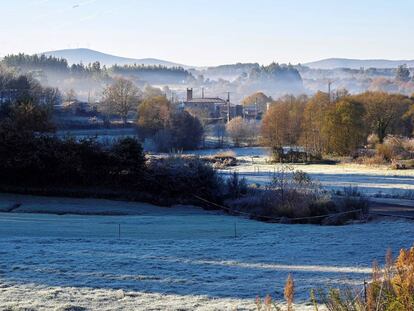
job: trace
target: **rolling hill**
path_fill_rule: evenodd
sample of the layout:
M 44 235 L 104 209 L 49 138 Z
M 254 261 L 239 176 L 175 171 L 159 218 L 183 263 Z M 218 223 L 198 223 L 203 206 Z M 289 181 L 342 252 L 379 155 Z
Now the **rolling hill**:
M 335 58 L 329 58 L 307 63 L 303 65 L 316 69 L 324 69 L 345 68 L 358 69 L 362 67 L 367 68 L 395 68 L 406 63 L 408 67 L 414 67 L 414 60 L 397 60 L 375 59 L 357 59 Z
M 39 53 L 39 55 L 43 54 L 67 59 L 69 64 L 78 63 L 82 62 L 82 63 L 86 64 L 98 61 L 103 65 L 110 66 L 115 64 L 122 65 L 133 65 L 134 63 L 138 64 L 149 65 L 161 65 L 169 67 L 178 66 L 188 68 L 188 66 L 183 65 L 163 60 L 152 58 L 146 58 L 140 59 L 128 58 L 112 55 L 89 49 L 83 48 L 79 48 L 75 49 L 66 49 Z

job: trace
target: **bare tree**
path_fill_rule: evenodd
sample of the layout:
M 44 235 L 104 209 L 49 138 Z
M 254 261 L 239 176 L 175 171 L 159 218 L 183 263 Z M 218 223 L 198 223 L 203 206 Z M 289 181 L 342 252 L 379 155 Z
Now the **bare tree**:
M 139 89 L 129 80 L 122 78 L 117 78 L 114 83 L 106 88 L 103 93 L 103 103 L 105 112 L 112 114 L 119 115 L 122 119 L 124 124 L 126 124 L 128 115 L 130 112 L 135 110 L 139 101 L 141 97 L 141 93 Z
M 238 146 L 242 143 L 247 143 L 251 134 L 251 133 L 248 122 L 244 120 L 244 119 L 240 117 L 236 117 L 227 123 L 226 128 L 228 134 L 236 146 Z
M 77 95 L 74 89 L 72 88 L 68 90 L 65 94 L 65 101 L 69 102 L 76 101 L 77 99 Z

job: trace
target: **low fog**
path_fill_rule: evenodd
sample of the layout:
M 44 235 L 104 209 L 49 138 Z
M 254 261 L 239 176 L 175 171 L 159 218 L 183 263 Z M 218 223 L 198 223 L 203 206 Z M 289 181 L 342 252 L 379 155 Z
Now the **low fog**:
M 375 91 L 398 92 L 408 95 L 414 93 L 414 82 L 410 81 L 395 81 L 396 68 L 381 69 L 371 68 L 351 69 L 347 68 L 327 69 L 315 69 L 301 65 L 282 64 L 274 63 L 264 66 L 257 63 L 241 63 L 202 68 L 186 69 L 178 66 L 148 65 L 133 64 L 129 65 L 115 65 L 109 66 L 103 65 L 98 61 L 86 64 L 78 63 L 69 63 L 65 58 L 57 58 L 53 56 L 37 55 L 32 56 L 21 54 L 7 56 L 1 61 L 2 66 L 21 74 L 29 74 L 44 86 L 57 87 L 64 94 L 74 91 L 79 100 L 91 102 L 100 101 L 103 89 L 117 77 L 123 77 L 130 80 L 141 89 L 151 86 L 161 89 L 168 97 L 178 101 L 185 99 L 185 90 L 190 87 L 195 89 L 195 96 L 200 96 L 203 88 L 206 96 L 225 98 L 230 91 L 232 103 L 239 103 L 247 96 L 255 92 L 259 91 L 275 99 L 288 94 L 297 95 L 304 94 L 311 95 L 320 90 L 327 91 L 330 83 L 332 91 L 341 91 L 346 90 L 352 94 L 370 90 Z

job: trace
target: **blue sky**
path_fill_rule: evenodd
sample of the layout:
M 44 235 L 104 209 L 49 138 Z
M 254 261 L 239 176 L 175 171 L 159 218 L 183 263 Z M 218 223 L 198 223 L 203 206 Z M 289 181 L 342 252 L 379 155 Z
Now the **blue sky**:
M 298 63 L 332 57 L 365 58 L 414 59 L 414 41 L 412 37 L 414 26 L 414 1 L 410 0 L 222 0 L 29 0 L 0 0 L 0 55 L 19 52 L 34 53 L 57 49 L 85 47 L 121 56 L 139 58 L 150 57 L 164 59 L 190 65 L 211 65 L 240 62 L 258 62 L 264 64 L 272 61 Z

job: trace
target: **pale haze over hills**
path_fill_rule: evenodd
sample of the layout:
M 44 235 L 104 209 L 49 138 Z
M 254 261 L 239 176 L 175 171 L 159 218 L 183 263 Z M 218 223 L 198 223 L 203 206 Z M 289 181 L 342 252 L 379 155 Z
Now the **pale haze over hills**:
M 303 64 L 316 69 L 324 69 L 345 68 L 358 69 L 362 67 L 365 68 L 395 68 L 401 65 L 405 64 L 409 67 L 414 67 L 414 60 L 398 60 L 376 59 L 358 59 L 336 58 L 329 58 Z
M 121 57 L 85 48 L 79 48 L 75 49 L 65 49 L 40 53 L 48 56 L 52 55 L 56 57 L 68 59 L 69 64 L 81 62 L 85 64 L 91 63 L 98 60 L 103 65 L 110 66 L 115 64 L 122 65 L 142 64 L 145 65 L 161 65 L 169 67 L 176 66 L 180 66 L 186 68 L 190 68 L 194 67 L 186 64 L 179 64 L 165 60 L 153 58 L 144 58 L 140 59 Z M 358 59 L 336 58 L 329 58 L 312 62 L 304 63 L 303 65 L 318 69 L 323 69 L 346 68 L 358 69 L 362 67 L 367 68 L 395 68 L 401 65 L 405 64 L 409 67 L 414 67 L 414 60 L 398 60 L 376 59 Z
M 69 64 L 78 63 L 82 62 L 84 64 L 92 63 L 98 61 L 103 65 L 110 66 L 116 64 L 120 65 L 124 65 L 128 64 L 131 65 L 135 63 L 139 65 L 161 65 L 169 67 L 178 66 L 183 66 L 183 65 L 163 60 L 152 58 L 145 58 L 141 59 L 129 58 L 112 55 L 89 49 L 85 48 L 79 48 L 75 49 L 65 49 L 53 51 L 43 52 L 39 54 L 51 55 L 60 58 L 65 58 Z

